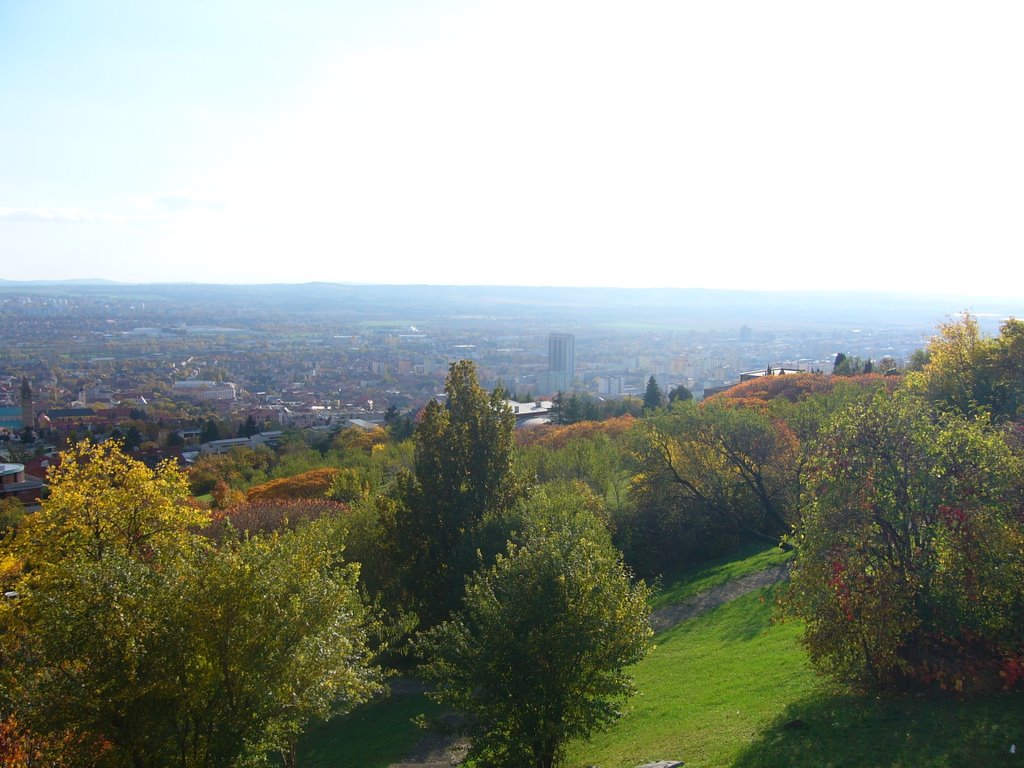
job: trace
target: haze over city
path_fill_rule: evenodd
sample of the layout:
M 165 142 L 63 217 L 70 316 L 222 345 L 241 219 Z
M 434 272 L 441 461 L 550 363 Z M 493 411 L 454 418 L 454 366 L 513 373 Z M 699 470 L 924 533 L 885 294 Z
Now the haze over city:
M 812 3 L 495 3 L 132 3 L 7 3 L 0 6 L 0 255 L 7 280 L 101 278 L 130 282 L 307 282 L 639 286 L 793 290 L 845 289 L 1021 296 L 1024 106 L 1019 98 L 1021 6 L 1006 1 L 971 5 L 867 2 L 845 7 Z

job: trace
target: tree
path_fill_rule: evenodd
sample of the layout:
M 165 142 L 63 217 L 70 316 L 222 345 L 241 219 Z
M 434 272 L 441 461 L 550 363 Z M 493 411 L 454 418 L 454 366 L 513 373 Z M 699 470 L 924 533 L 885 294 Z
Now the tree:
M 653 374 L 649 379 L 647 383 L 643 400 L 643 407 L 645 412 L 657 409 L 661 407 L 663 402 L 663 394 Z
M 335 478 L 342 471 L 333 467 L 322 467 L 287 477 L 276 479 L 249 488 L 245 495 L 246 499 L 250 501 L 259 501 L 275 499 L 309 499 L 325 497 Z
M 471 736 L 470 757 L 487 766 L 549 768 L 560 763 L 566 743 L 606 727 L 619 717 L 617 702 L 635 691 L 625 668 L 643 658 L 651 632 L 647 617 L 649 590 L 641 583 L 633 583 L 604 530 L 580 504 L 561 508 L 541 507 L 515 543 L 491 567 L 472 576 L 466 587 L 462 612 L 421 636 L 418 647 L 427 659 L 422 672 L 435 686 L 430 696 L 467 716 L 464 731 Z
M 390 405 L 385 413 L 384 420 L 385 426 L 392 440 L 398 442 L 406 439 L 412 436 L 415 428 L 415 421 L 409 414 L 401 414 L 396 406 Z
M 388 433 L 383 429 L 376 427 L 369 430 L 364 430 L 357 427 L 350 427 L 339 432 L 332 438 L 332 446 L 343 453 L 351 453 L 360 452 L 368 455 L 372 454 L 374 448 L 379 445 L 385 445 L 388 441 Z
M 333 478 L 325 493 L 326 498 L 346 504 L 354 504 L 368 497 L 370 493 L 370 485 L 358 470 L 351 468 L 341 468 Z
M 559 392 L 553 398 L 552 419 L 554 423 L 562 425 L 569 425 L 585 421 L 591 421 L 599 419 L 601 415 L 597 402 L 590 396 L 585 394 L 573 393 L 569 395 Z
M 296 766 L 295 747 L 308 722 L 344 713 L 381 691 L 380 671 L 371 665 L 367 633 L 370 617 L 357 589 L 359 566 L 343 562 L 333 529 L 335 521 L 325 518 L 273 536 L 256 536 L 225 541 L 218 549 L 206 548 L 187 578 L 176 583 L 175 601 L 186 608 L 180 613 L 167 661 L 181 695 L 168 715 L 178 750 L 197 755 L 196 764 L 234 766 L 242 756 L 263 765 L 267 751 L 278 751 L 289 768 Z
M 98 560 L 111 551 L 139 560 L 150 560 L 165 552 L 173 554 L 188 530 L 204 524 L 208 518 L 204 511 L 183 503 L 189 494 L 184 476 L 169 463 L 163 463 L 153 470 L 124 454 L 119 445 L 111 440 L 98 445 L 84 439 L 62 454 L 61 463 L 48 472 L 50 492 L 41 509 L 25 520 L 16 544 L 18 553 L 31 568 L 73 560 Z
M 522 487 L 512 469 L 514 415 L 501 398 L 489 394 L 477 384 L 475 364 L 464 360 L 451 364 L 446 384 L 447 403 L 429 402 L 414 433 L 415 452 L 413 473 L 401 476 L 394 491 L 400 503 L 389 540 L 395 551 L 395 561 L 405 569 L 405 590 L 421 617 L 429 623 L 440 619 L 457 605 L 464 578 L 475 566 L 474 535 L 485 514 L 508 509 L 522 496 Z
M 526 475 L 535 477 L 538 482 L 545 483 L 556 481 L 581 481 L 602 498 L 613 498 L 616 507 L 620 507 L 628 478 L 625 471 L 623 449 L 606 432 L 594 432 L 569 439 L 564 445 L 550 446 L 534 445 L 520 446 L 516 459 Z
M 855 376 L 861 374 L 870 374 L 873 370 L 873 364 L 870 359 L 864 360 L 857 356 L 848 356 L 841 352 L 836 355 L 833 368 L 833 374 L 837 376 Z
M 248 438 L 260 432 L 260 428 L 256 423 L 252 414 L 249 414 L 245 421 L 238 426 L 237 437 L 243 437 Z
M 269 748 L 289 753 L 307 719 L 352 706 L 376 691 L 378 674 L 369 664 L 366 637 L 367 614 L 356 587 L 358 567 L 342 563 L 330 520 L 270 536 L 222 537 L 219 544 L 195 530 L 208 521 L 207 513 L 186 503 L 187 487 L 183 476 L 167 464 L 153 471 L 124 455 L 115 443 L 77 445 L 51 473 L 52 494 L 22 526 L 2 556 L 17 558 L 22 566 L 9 585 L 19 596 L 0 605 L 0 718 L 13 714 L 36 734 L 57 741 L 72 733 L 71 743 L 97 746 L 107 766 L 225 766 L 262 764 Z
M 152 751 L 150 720 L 168 701 L 166 675 L 145 651 L 161 644 L 161 611 L 167 606 L 158 598 L 158 585 L 188 551 L 188 527 L 206 522 L 206 513 L 181 504 L 188 492 L 183 477 L 167 464 L 153 471 L 126 456 L 112 440 L 98 446 L 83 440 L 63 455 L 60 465 L 50 471 L 51 493 L 40 510 L 24 520 L 8 551 L 24 565 L 12 587 L 20 597 L 4 603 L 0 621 L 4 649 L 2 688 L 13 697 L 7 704 L 36 732 L 46 735 L 72 730 L 86 742 L 108 740 L 131 763 L 141 765 L 141 756 Z
M 200 439 L 201 443 L 206 443 L 217 440 L 221 438 L 221 430 L 218 424 L 213 418 L 209 418 L 205 423 L 202 428 Z
M 668 486 L 671 494 L 683 500 L 696 503 L 720 525 L 745 534 L 776 539 L 789 530 L 799 483 L 797 459 L 799 446 L 794 434 L 784 423 L 751 409 L 731 406 L 724 402 L 712 401 L 699 406 L 691 402 L 678 403 L 671 413 L 650 418 L 641 423 L 636 442 L 637 456 L 644 470 L 636 479 L 634 490 L 643 494 L 653 485 Z
M 693 399 L 692 393 L 685 385 L 681 384 L 669 391 L 668 398 L 670 403 L 673 403 L 677 401 L 688 401 Z
M 860 686 L 881 687 L 934 682 L 953 688 L 999 686 L 1000 674 L 1017 663 L 1024 640 L 1024 614 L 1019 587 L 1024 581 L 1024 529 L 1021 512 L 1021 459 L 984 420 L 970 420 L 954 413 L 937 417 L 925 401 L 903 390 L 890 395 L 883 390 L 866 402 L 852 404 L 829 423 L 817 445 L 803 514 L 792 539 L 798 551 L 788 600 L 790 611 L 806 623 L 804 642 L 815 665 L 828 676 Z
M 25 516 L 24 504 L 16 497 L 4 497 L 0 502 L 0 541 L 10 531 L 14 531 Z
M 130 425 L 127 430 L 125 435 L 124 446 L 125 449 L 131 451 L 136 450 L 143 444 L 143 435 L 135 425 Z
M 912 380 L 912 386 L 941 408 L 954 410 L 968 415 L 983 411 L 1000 420 L 1019 418 L 1024 408 L 1024 322 L 1010 318 L 1002 325 L 997 338 L 983 338 L 976 318 L 966 312 L 959 317 L 939 326 L 939 333 L 930 341 L 927 352 L 927 362 Z
M 265 446 L 259 446 L 255 448 L 243 447 L 234 448 L 225 454 L 202 454 L 188 473 L 189 482 L 192 493 L 198 495 L 212 492 L 219 481 L 237 489 L 265 480 L 276 462 L 275 454 Z

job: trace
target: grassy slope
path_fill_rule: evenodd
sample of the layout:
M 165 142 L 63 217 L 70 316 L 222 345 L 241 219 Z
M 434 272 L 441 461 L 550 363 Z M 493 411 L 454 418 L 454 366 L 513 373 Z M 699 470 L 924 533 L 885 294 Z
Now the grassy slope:
M 656 759 L 681 759 L 690 768 L 733 766 L 737 768 L 838 767 L 863 768 L 954 768 L 962 766 L 1024 765 L 1024 695 L 1016 694 L 963 699 L 928 695 L 861 697 L 831 692 L 812 672 L 798 643 L 801 628 L 796 623 L 771 624 L 774 598 L 781 586 L 754 592 L 656 636 L 651 654 L 634 671 L 640 694 L 626 704 L 624 717 L 613 729 L 571 749 L 568 767 L 629 768 Z M 676 601 L 737 576 L 783 561 L 785 554 L 768 549 L 731 563 L 717 563 L 671 581 L 657 604 Z M 785 729 L 783 723 L 800 720 L 803 727 Z M 1016 744 L 1017 755 L 1010 755 L 1010 744 Z
M 625 717 L 609 732 L 594 737 L 589 743 L 575 746 L 568 764 L 574 766 L 629 767 L 659 759 L 682 759 L 691 767 L 729 765 L 769 722 L 783 714 L 787 703 L 810 694 L 816 683 L 797 644 L 799 628 L 792 624 L 770 626 L 774 590 L 764 590 L 747 595 L 657 636 L 654 650 L 634 671 L 640 694 L 628 703 Z
M 770 623 L 777 587 L 752 593 L 658 635 L 652 652 L 634 671 L 640 694 L 626 704 L 624 717 L 612 730 L 571 748 L 567 767 L 629 768 L 655 759 L 685 759 L 688 768 L 727 766 L 738 768 L 918 768 L 960 768 L 964 766 L 1024 766 L 1024 696 L 1019 694 L 968 699 L 929 696 L 861 697 L 832 693 L 811 672 L 798 642 L 799 625 Z M 421 695 L 383 700 L 309 732 L 299 753 L 303 768 L 382 768 L 406 755 L 421 734 L 409 720 L 431 706 Z M 786 559 L 784 552 L 754 549 L 743 559 L 716 563 L 674 578 L 664 590 L 676 600 Z M 781 725 L 797 718 L 804 726 L 790 731 Z M 1009 754 L 1010 744 L 1017 744 L 1017 755 Z
M 750 545 L 738 554 L 733 554 L 663 578 L 662 585 L 652 603 L 653 608 L 680 602 L 692 596 L 742 576 L 763 570 L 774 565 L 779 565 L 791 559 L 793 553 L 785 551 L 779 548 L 758 543 Z
M 439 709 L 422 695 L 407 695 L 383 699 L 357 709 L 349 715 L 325 723 L 307 732 L 300 745 L 298 764 L 304 768 L 385 768 L 390 764 L 401 760 L 424 734 L 411 720 L 419 714 L 436 715 Z

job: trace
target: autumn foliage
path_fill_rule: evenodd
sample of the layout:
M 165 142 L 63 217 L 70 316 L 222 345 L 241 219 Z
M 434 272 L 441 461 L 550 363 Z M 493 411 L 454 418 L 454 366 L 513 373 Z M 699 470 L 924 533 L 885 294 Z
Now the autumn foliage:
M 831 393 L 840 382 L 845 386 L 852 384 L 866 390 L 885 385 L 891 392 L 899 382 L 898 377 L 875 374 L 864 374 L 840 378 L 811 373 L 792 374 L 758 377 L 741 383 L 709 398 L 708 401 L 730 401 L 734 400 L 767 402 L 778 399 L 786 399 L 793 403 L 813 396 Z
M 30 731 L 12 713 L 0 722 L 0 764 L 6 768 L 37 768 L 42 765 L 51 768 L 70 768 L 82 764 L 97 764 L 110 745 L 101 740 L 84 738 L 82 734 L 59 733 L 46 738 Z
M 1020 599 L 1024 577 L 1024 527 L 1020 513 L 1021 462 L 1002 435 L 985 421 L 950 415 L 937 417 L 924 401 L 900 390 L 892 396 L 880 391 L 871 400 L 849 406 L 826 426 L 810 468 L 805 510 L 792 540 L 798 552 L 788 599 L 788 609 L 806 623 L 804 642 L 814 664 L 831 678 L 869 688 L 925 685 L 954 690 L 989 690 L 1020 685 L 1024 637 L 1024 606 Z
M 292 477 L 273 480 L 250 488 L 246 494 L 247 501 L 253 502 L 274 500 L 307 499 L 321 498 L 325 496 L 339 470 L 331 467 L 326 467 L 307 471 Z
M 515 435 L 517 444 L 521 446 L 538 446 L 551 449 L 561 449 L 570 441 L 593 438 L 597 435 L 606 435 L 613 439 L 622 437 L 637 420 L 629 414 L 602 421 L 584 421 L 569 425 L 542 425 L 517 431 Z
M 228 524 L 237 531 L 249 534 L 265 533 L 287 529 L 293 529 L 302 522 L 345 513 L 349 509 L 346 505 L 323 498 L 314 499 L 265 499 L 253 501 L 244 501 L 232 507 L 214 513 L 213 523 L 206 529 L 207 535 L 220 539 Z

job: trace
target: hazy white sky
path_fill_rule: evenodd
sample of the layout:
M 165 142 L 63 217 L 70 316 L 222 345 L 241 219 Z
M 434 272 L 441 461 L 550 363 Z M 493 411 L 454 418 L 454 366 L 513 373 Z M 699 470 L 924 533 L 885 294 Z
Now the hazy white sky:
M 280 2 L 196 0 L 0 0 L 0 277 L 11 279 L 104 277 L 124 281 L 457 283 L 915 290 L 1024 296 L 1024 2 L 776 1 L 752 0 L 440 2 Z

